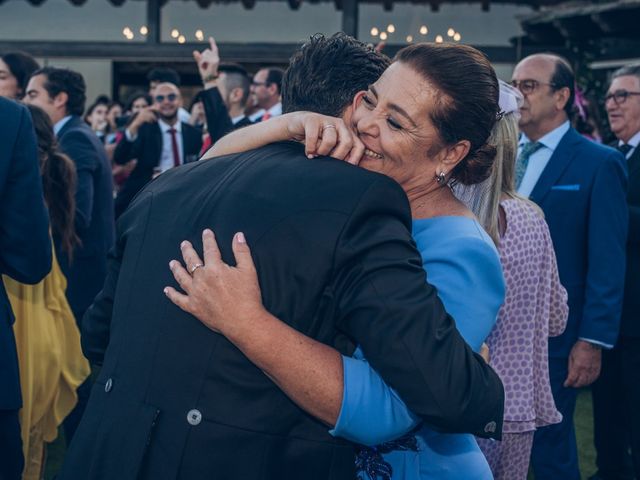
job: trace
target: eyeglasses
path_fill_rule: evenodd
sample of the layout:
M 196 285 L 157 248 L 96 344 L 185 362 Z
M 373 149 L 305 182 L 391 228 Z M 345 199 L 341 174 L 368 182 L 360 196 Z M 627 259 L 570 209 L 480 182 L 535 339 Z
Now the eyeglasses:
M 265 87 L 271 83 L 267 82 L 259 82 L 253 81 L 252 80 L 251 85 L 255 87 L 260 86 L 265 86 Z
M 542 82 L 532 79 L 525 79 L 520 81 L 516 80 L 512 80 L 511 85 L 516 88 L 519 89 L 522 94 L 527 95 L 531 94 L 537 89 L 539 85 L 547 85 L 555 88 L 558 85 L 554 83 Z
M 173 94 L 163 95 L 155 95 L 154 99 L 156 103 L 162 103 L 166 98 L 169 102 L 173 102 L 177 100 L 178 96 L 177 94 Z
M 624 90 L 617 90 L 616 92 L 610 93 L 605 96 L 605 105 L 609 100 L 613 99 L 616 105 L 620 106 L 625 103 L 629 96 L 640 95 L 640 92 L 631 92 Z

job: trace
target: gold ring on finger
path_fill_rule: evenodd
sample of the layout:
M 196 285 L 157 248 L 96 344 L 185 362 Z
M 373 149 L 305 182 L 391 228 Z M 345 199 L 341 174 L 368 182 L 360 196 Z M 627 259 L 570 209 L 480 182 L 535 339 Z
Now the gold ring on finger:
M 199 268 L 203 268 L 205 266 L 201 263 L 198 263 L 189 268 L 189 272 L 192 276 L 193 275 L 195 271 Z

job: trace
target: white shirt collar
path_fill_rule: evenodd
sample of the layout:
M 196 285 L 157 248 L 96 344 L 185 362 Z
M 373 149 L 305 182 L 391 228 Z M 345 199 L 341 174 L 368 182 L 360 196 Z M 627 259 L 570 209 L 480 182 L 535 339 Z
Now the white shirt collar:
M 238 122 L 244 118 L 245 118 L 245 115 L 243 114 L 237 116 L 232 118 L 231 120 L 234 125 L 238 123 Z
M 181 133 L 181 123 L 182 122 L 178 121 L 172 126 L 160 119 L 158 119 L 158 124 L 163 134 L 168 132 L 173 127 L 176 131 L 176 133 Z
M 280 102 L 268 109 L 268 113 L 269 113 L 271 117 L 278 116 L 282 114 L 282 106 L 281 102 Z
M 70 120 L 72 116 L 68 115 L 57 121 L 53 127 L 54 131 L 54 134 L 57 136 L 66 123 Z
M 568 120 L 553 130 L 549 132 L 539 139 L 538 142 L 542 144 L 546 147 L 552 151 L 556 151 L 555 150 L 563 137 L 568 131 L 570 128 L 570 123 Z M 519 143 L 519 146 L 522 146 L 526 143 L 530 142 L 527 136 L 523 133 L 521 136 Z
M 637 133 L 630 138 L 628 142 L 624 142 L 620 140 L 619 139 L 618 146 L 621 146 L 626 143 L 627 144 L 634 148 L 638 147 L 640 143 L 640 131 L 638 131 Z

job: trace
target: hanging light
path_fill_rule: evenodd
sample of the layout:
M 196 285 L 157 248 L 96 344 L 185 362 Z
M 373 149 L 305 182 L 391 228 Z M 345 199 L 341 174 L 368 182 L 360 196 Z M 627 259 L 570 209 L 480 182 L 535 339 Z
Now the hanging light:
M 385 40 L 387 40 L 388 36 L 386 32 L 381 32 L 379 38 L 380 36 L 380 39 L 384 41 Z
M 144 25 L 140 27 L 139 31 L 141 35 L 146 36 L 148 34 L 148 30 L 147 26 Z
M 203 41 L 204 39 L 204 34 L 202 30 L 201 29 L 197 29 L 195 33 L 195 38 L 199 41 Z
M 435 39 L 435 42 L 438 43 L 443 43 L 443 37 L 441 35 L 437 35 Z
M 396 32 L 395 31 L 395 26 L 393 24 L 389 24 L 387 27 L 387 32 L 392 33 Z
M 447 32 L 447 36 L 449 37 L 453 37 L 455 34 L 456 33 L 454 29 L 450 27 Z
M 378 28 L 374 27 L 373 27 L 370 32 L 371 36 L 378 36 L 379 32 Z
M 419 34 L 426 35 L 428 33 L 428 29 L 427 26 L 423 25 L 422 27 L 421 25 L 419 32 L 421 33 Z
M 179 31 L 176 29 L 172 29 L 171 34 L 170 34 L 172 38 L 177 39 L 180 35 Z
M 453 37 L 454 41 L 459 42 L 461 40 L 461 36 L 460 33 L 455 33 L 455 35 Z
M 178 43 L 183 44 L 186 42 L 186 39 L 184 35 L 180 35 L 178 38 Z
M 409 35 L 406 38 L 407 43 L 411 43 L 413 40 L 413 36 Z

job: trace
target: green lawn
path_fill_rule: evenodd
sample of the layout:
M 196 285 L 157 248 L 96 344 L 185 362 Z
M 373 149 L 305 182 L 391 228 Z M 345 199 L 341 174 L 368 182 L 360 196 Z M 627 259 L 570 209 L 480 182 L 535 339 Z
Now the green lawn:
M 595 453 L 593 445 L 593 432 L 592 413 L 591 396 L 589 390 L 583 390 L 579 395 L 576 409 L 575 420 L 580 461 L 581 472 L 583 479 L 586 479 L 595 472 Z M 60 467 L 64 455 L 65 447 L 62 431 L 57 440 L 49 446 L 47 466 L 45 476 L 45 480 L 51 480 Z

